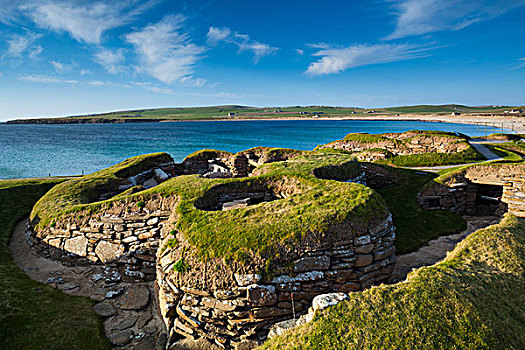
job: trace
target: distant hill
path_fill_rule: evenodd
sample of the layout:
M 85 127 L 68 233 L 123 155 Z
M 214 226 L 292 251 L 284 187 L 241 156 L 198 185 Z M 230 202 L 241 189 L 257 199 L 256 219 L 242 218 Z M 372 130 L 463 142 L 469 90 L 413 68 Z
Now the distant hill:
M 477 115 L 502 115 L 509 110 L 523 110 L 525 107 L 499 106 L 479 106 L 475 107 L 451 104 L 449 105 L 422 105 L 391 107 L 372 109 L 353 107 L 309 106 L 275 107 L 267 107 L 263 108 L 237 105 L 212 106 L 206 107 L 162 108 L 118 111 L 99 114 L 80 115 L 56 118 L 20 119 L 11 121 L 7 123 L 18 124 L 105 123 L 156 122 L 165 121 L 190 120 L 216 120 L 239 119 L 266 119 L 303 118 L 333 118 L 375 115 L 406 115 L 410 114 L 427 115 L 433 114 L 444 115 L 455 113 Z

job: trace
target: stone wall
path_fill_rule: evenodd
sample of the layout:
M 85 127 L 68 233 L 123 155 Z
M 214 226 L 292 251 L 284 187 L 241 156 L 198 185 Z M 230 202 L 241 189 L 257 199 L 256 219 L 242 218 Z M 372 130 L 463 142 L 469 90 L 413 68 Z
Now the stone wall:
M 380 139 L 374 142 L 357 140 L 338 140 L 319 147 L 322 148 L 332 148 L 352 152 L 363 152 L 357 155 L 358 159 L 362 161 L 373 161 L 381 159 L 385 159 L 393 155 L 408 155 L 428 153 L 453 153 L 460 152 L 469 148 L 471 146 L 462 138 L 449 137 L 443 136 L 407 132 L 401 133 L 382 134 Z
M 501 203 L 504 203 L 499 207 L 503 210 L 508 209 L 509 212 L 519 217 L 525 217 L 525 164 L 519 163 L 510 163 L 504 164 L 473 166 L 453 175 L 442 184 L 436 182 L 425 188 L 418 196 L 418 203 L 423 207 L 427 209 L 445 209 L 460 213 L 464 213 L 470 215 L 476 214 L 476 201 L 479 200 L 480 193 L 480 189 L 483 185 L 502 186 Z
M 180 256 L 176 251 L 160 253 L 157 268 L 157 281 L 159 288 L 159 304 L 162 317 L 170 333 L 170 342 L 174 341 L 180 336 L 192 338 L 204 337 L 224 347 L 236 347 L 246 343 L 254 345 L 264 340 L 272 324 L 287 319 L 292 319 L 306 312 L 315 296 L 330 292 L 350 292 L 362 290 L 388 279 L 393 269 L 396 259 L 394 252 L 395 229 L 390 216 L 381 223 L 365 229 L 346 240 L 323 248 L 301 252 L 292 265 L 288 273 L 278 273 L 268 279 L 257 273 L 238 274 L 220 261 L 210 262 L 208 269 L 214 267 L 223 273 L 233 275 L 222 277 L 234 281 L 228 288 L 215 288 L 212 280 L 206 288 L 206 266 L 199 271 L 177 272 L 172 268 Z M 199 274 L 194 278 L 184 274 Z M 190 282 L 196 279 L 200 284 Z
M 52 227 L 30 230 L 27 237 L 28 241 L 38 253 L 49 258 L 59 260 L 68 265 L 103 264 L 117 267 L 123 279 L 131 281 L 154 280 L 155 276 L 155 268 L 156 254 L 164 224 L 169 216 L 176 201 L 174 197 L 164 198 L 160 196 L 155 196 L 144 202 L 144 207 L 136 202 L 130 202 L 126 200 L 118 201 L 94 214 L 84 211 L 72 213 L 62 218 Z

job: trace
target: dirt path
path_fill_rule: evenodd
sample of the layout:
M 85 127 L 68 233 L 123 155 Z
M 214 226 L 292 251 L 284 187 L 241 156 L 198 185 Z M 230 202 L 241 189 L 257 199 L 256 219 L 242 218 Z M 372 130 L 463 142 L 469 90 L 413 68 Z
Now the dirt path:
M 499 222 L 501 220 L 493 216 L 487 217 L 482 217 L 464 216 L 467 223 L 467 229 L 460 233 L 447 236 L 443 236 L 429 242 L 429 244 L 421 248 L 415 252 L 398 256 L 398 258 L 390 282 L 395 283 L 405 280 L 408 274 L 414 269 L 424 266 L 430 266 L 444 259 L 449 251 L 453 250 L 457 244 L 467 237 L 471 233 L 479 229 Z
M 28 244 L 25 237 L 29 221 L 25 219 L 16 226 L 12 236 L 9 248 L 15 262 L 31 279 L 39 282 L 46 283 L 71 295 L 88 297 L 99 302 L 94 307 L 95 312 L 106 318 L 104 324 L 106 335 L 115 346 L 121 346 L 125 349 L 163 349 L 165 345 L 165 336 L 160 336 L 164 327 L 156 310 L 153 286 L 153 282 L 141 283 L 129 283 L 120 281 L 120 277 L 117 271 L 101 265 L 79 266 L 72 267 L 63 265 L 59 262 L 47 259 L 35 253 Z

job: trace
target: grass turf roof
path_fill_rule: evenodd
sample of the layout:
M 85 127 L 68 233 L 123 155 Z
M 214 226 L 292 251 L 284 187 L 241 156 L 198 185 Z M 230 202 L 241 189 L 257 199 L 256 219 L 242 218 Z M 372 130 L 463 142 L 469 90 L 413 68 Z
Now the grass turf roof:
M 420 348 L 443 349 L 459 348 L 472 349 L 522 349 L 525 345 L 525 335 L 523 328 L 525 319 L 525 222 L 508 213 L 501 223 L 475 232 L 462 242 L 441 262 L 433 266 L 420 268 L 409 274 L 407 281 L 393 285 L 384 285 L 359 293 L 351 293 L 349 300 L 318 314 L 311 323 L 297 328 L 269 341 L 263 345 L 262 349 L 403 349 Z
M 313 153 L 305 156 L 300 156 L 288 161 L 266 164 L 261 167 L 259 176 L 247 178 L 221 179 L 208 179 L 193 175 L 175 177 L 151 189 L 123 197 L 117 197 L 102 202 L 82 203 L 88 197 L 84 195 L 84 191 L 90 192 L 89 186 L 99 187 L 97 181 L 104 183 L 115 178 L 113 171 L 123 171 L 119 165 L 75 181 L 69 181 L 52 190 L 38 202 L 32 214 L 33 218 L 37 216 L 48 225 L 68 213 L 86 210 L 95 211 L 118 200 L 141 201 L 153 195 L 176 196 L 180 198 L 174 210 L 178 215 L 177 228 L 196 250 L 198 256 L 205 258 L 220 257 L 240 260 L 252 254 L 268 256 L 276 246 L 293 244 L 311 234 L 317 235 L 321 239 L 329 241 L 330 235 L 336 231 L 338 226 L 351 219 L 357 224 L 365 225 L 371 220 L 380 220 L 388 214 L 383 199 L 374 191 L 362 185 L 321 179 L 326 178 L 344 180 L 354 177 L 360 173 L 358 164 L 352 157 L 347 155 Z M 249 187 L 252 182 L 263 182 L 269 186 L 284 181 L 298 188 L 298 192 L 286 198 L 228 211 L 205 211 L 196 208 L 195 202 L 206 195 L 214 186 L 236 183 L 244 184 Z M 345 234 L 349 234 L 347 226 Z

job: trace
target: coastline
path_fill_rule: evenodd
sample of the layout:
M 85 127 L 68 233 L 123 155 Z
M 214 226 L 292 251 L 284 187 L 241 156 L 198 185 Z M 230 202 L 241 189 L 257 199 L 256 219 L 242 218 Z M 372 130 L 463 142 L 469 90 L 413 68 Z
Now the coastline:
M 479 124 L 483 128 L 487 125 L 489 133 L 497 132 L 501 128 L 518 133 L 525 133 L 525 118 L 521 117 L 505 116 L 500 116 L 466 115 L 462 116 L 438 115 L 417 115 L 407 114 L 405 115 L 386 115 L 352 116 L 322 117 L 317 118 L 295 117 L 288 116 L 267 118 L 224 118 L 188 119 L 127 119 L 103 119 L 99 120 L 95 119 L 39 119 L 17 120 L 9 121 L 5 123 L 10 125 L 33 124 L 92 124 L 146 123 L 198 122 L 221 121 L 283 121 L 306 120 L 369 121 L 409 121 L 432 122 L 439 122 L 463 124 Z

